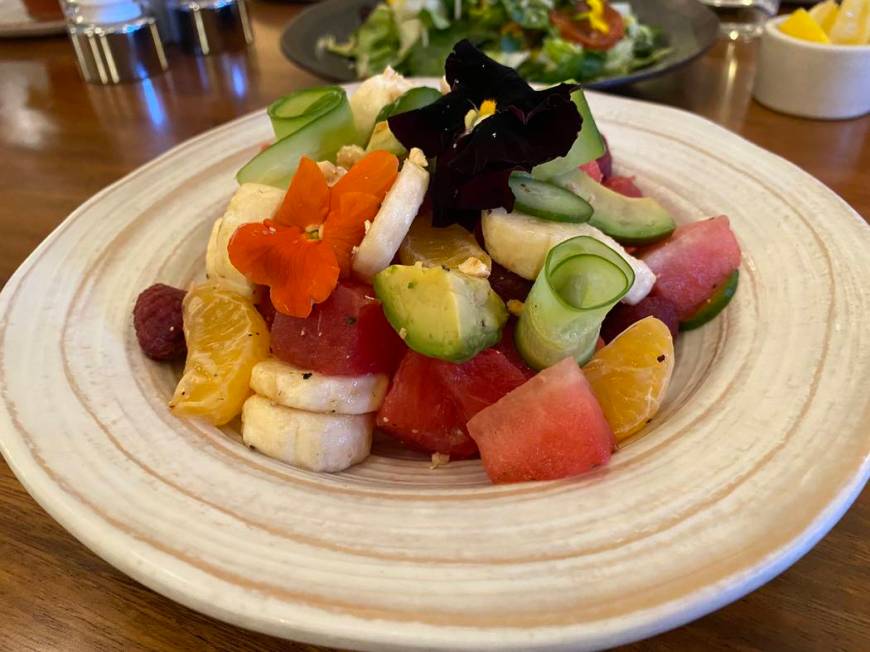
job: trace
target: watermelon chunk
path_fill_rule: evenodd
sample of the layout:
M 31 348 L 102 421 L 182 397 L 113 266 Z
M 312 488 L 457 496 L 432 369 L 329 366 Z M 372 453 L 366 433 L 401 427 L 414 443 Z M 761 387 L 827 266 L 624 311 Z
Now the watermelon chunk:
M 393 373 L 407 348 L 385 318 L 381 304 L 376 298 L 371 287 L 353 282 L 341 282 L 328 300 L 315 306 L 308 318 L 298 318 L 276 313 L 271 329 L 272 353 L 279 359 L 301 368 L 329 375 L 357 375 L 371 373 Z
M 439 360 L 433 360 L 434 371 L 439 382 L 453 398 L 461 414 L 466 422 L 478 413 L 524 383 L 528 377 L 502 352 L 492 348 L 483 351 L 472 359 L 462 364 L 456 364 Z
M 378 427 L 410 448 L 424 452 L 448 454 L 454 459 L 464 459 L 477 455 L 477 446 L 469 436 L 465 426 L 466 421 L 451 395 L 437 378 L 434 369 L 436 360 L 408 350 L 401 362 L 382 405 L 377 414 L 376 421 Z
M 634 177 L 622 176 L 612 176 L 602 182 L 604 186 L 616 192 L 628 197 L 637 198 L 643 197 L 643 193 L 637 186 L 634 181 Z
M 468 424 L 468 432 L 478 445 L 484 467 L 490 479 L 495 483 L 558 479 L 582 473 L 609 461 L 614 443 L 613 433 L 582 371 L 572 358 L 566 359 L 542 371 L 492 405 L 479 412 Z
M 594 160 L 579 166 L 579 168 L 591 178 L 597 182 L 601 183 L 604 178 L 604 174 L 599 165 L 598 160 Z
M 666 298 L 675 306 L 679 320 L 687 319 L 727 278 L 741 263 L 741 250 L 736 238 L 730 227 L 729 219 L 724 215 L 677 227 L 670 238 L 645 250 L 640 257 L 656 275 L 657 279 L 651 294 Z
M 477 447 L 468 435 L 465 425 L 470 418 L 525 382 L 527 375 L 503 353 L 495 349 L 487 349 L 465 363 L 457 364 L 424 356 L 409 350 L 403 359 L 377 417 L 377 424 L 384 431 L 412 448 L 426 452 L 450 454 L 456 460 L 476 455 Z

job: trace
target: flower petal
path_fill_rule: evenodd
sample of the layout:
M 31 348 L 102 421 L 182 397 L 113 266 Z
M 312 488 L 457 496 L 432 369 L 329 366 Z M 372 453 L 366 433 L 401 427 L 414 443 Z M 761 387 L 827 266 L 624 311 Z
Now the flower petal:
M 263 223 L 253 223 L 240 226 L 229 240 L 228 251 L 231 263 L 252 282 L 269 286 L 272 302 L 278 311 L 291 316 L 306 317 L 310 314 L 313 304 L 325 301 L 336 286 L 340 270 L 335 254 L 330 246 L 320 241 L 309 240 L 298 227 L 286 227 L 267 221 Z
M 317 163 L 303 155 L 286 194 L 281 204 L 273 217 L 273 221 L 284 226 L 296 226 L 303 230 L 310 225 L 322 224 L 328 214 L 330 197 L 330 190 L 326 179 Z
M 460 41 L 448 58 L 446 69 L 451 92 L 428 106 L 389 118 L 390 129 L 406 148 L 419 147 L 429 156 L 438 157 L 432 179 L 434 226 L 445 226 L 457 222 L 473 230 L 481 209 L 501 207 L 511 210 L 515 200 L 507 182 L 513 170 L 529 171 L 535 166 L 567 154 L 580 130 L 582 119 L 570 96 L 577 85 L 563 84 L 540 91 L 533 90 L 513 69 L 493 61 L 467 41 Z M 464 120 L 468 107 L 478 107 L 486 100 L 495 100 L 495 114 L 479 122 L 470 132 L 466 133 Z
M 377 197 L 379 202 L 383 200 L 387 192 L 393 184 L 398 174 L 399 162 L 397 156 L 382 150 L 377 150 L 368 154 L 357 162 L 331 189 L 330 211 L 340 210 L 341 195 L 351 192 L 369 193 Z
M 374 219 L 377 214 L 381 200 L 373 194 L 361 192 L 346 192 L 341 197 L 339 210 L 331 212 L 323 228 L 322 238 L 333 248 L 343 276 L 349 275 L 353 248 L 359 245 L 365 235 L 365 221 Z

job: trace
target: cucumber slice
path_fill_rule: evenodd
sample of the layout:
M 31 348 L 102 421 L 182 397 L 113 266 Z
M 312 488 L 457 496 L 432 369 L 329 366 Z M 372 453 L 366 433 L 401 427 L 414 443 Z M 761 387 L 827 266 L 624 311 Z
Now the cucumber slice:
M 675 221 L 665 208 L 654 199 L 649 197 L 637 198 L 627 197 L 613 191 L 594 180 L 585 173 L 578 169 L 558 177 L 553 182 L 575 193 L 589 203 L 594 208 L 589 223 L 615 239 L 622 244 L 637 245 L 649 244 L 663 239 L 670 235 L 676 227 Z
M 728 277 L 724 283 L 697 309 L 695 313 L 680 323 L 678 328 L 682 331 L 686 331 L 695 329 L 705 324 L 714 318 L 728 305 L 735 294 L 739 283 L 739 270 L 735 269 Z
M 558 222 L 581 223 L 588 221 L 593 212 L 592 206 L 587 202 L 573 193 L 553 184 L 537 180 L 527 174 L 513 173 L 509 180 L 509 186 L 516 199 L 515 210 L 540 218 Z
M 374 124 L 388 119 L 392 116 L 421 108 L 433 103 L 442 97 L 441 93 L 436 89 L 429 87 L 417 87 L 409 90 L 391 103 L 384 106 L 379 112 Z
M 297 131 L 309 123 L 328 113 L 340 105 L 343 94 L 342 88 L 334 87 L 318 87 L 294 92 L 278 99 L 267 108 L 267 113 L 271 121 L 275 135 L 278 140 Z
M 322 87 L 308 91 L 308 95 L 301 97 L 299 93 L 289 95 L 270 106 L 270 117 L 273 121 L 273 130 L 286 134 L 276 142 L 258 154 L 236 174 L 238 183 L 260 183 L 283 189 L 287 188 L 302 156 L 306 155 L 315 160 L 333 159 L 338 149 L 344 145 L 361 143 L 345 91 L 337 87 Z M 320 93 L 320 98 L 312 99 L 314 93 Z
M 613 249 L 590 236 L 579 236 L 563 242 L 550 250 L 547 259 L 528 296 L 518 322 L 515 337 L 517 348 L 526 362 L 535 369 L 544 369 L 571 355 L 582 365 L 593 355 L 601 324 L 608 311 L 628 292 L 634 281 L 634 273 L 630 265 Z
M 606 146 L 600 134 L 582 89 L 579 89 L 572 94 L 572 98 L 580 113 L 583 121 L 579 134 L 567 155 L 537 166 L 532 169 L 532 174 L 536 179 L 548 180 L 576 169 L 578 166 L 596 159 L 603 155 L 606 150 Z

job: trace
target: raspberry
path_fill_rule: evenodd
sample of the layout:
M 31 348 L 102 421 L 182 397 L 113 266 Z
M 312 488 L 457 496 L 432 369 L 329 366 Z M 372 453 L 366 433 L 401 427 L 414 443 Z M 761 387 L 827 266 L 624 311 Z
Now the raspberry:
M 162 284 L 155 284 L 142 292 L 137 299 L 133 312 L 135 330 L 140 347 L 147 357 L 160 361 L 170 361 L 184 359 L 187 352 L 183 329 L 182 310 L 182 301 L 186 295 L 185 291 Z

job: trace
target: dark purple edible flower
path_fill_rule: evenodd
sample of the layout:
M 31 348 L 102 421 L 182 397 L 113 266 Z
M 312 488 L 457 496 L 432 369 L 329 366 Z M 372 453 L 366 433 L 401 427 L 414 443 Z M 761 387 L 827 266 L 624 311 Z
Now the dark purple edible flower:
M 440 227 L 459 222 L 472 230 L 481 210 L 500 207 L 512 210 L 515 199 L 507 184 L 512 171 L 530 171 L 535 166 L 567 154 L 581 128 L 582 119 L 570 95 L 579 86 L 564 84 L 536 92 L 511 68 L 495 62 L 467 41 L 458 42 L 447 60 L 445 71 L 451 92 L 426 107 L 394 116 L 389 119 L 390 130 L 406 148 L 419 147 L 429 158 L 437 158 L 432 180 L 433 224 Z M 479 108 L 486 99 L 496 101 L 495 113 L 466 132 L 465 117 L 468 112 Z

